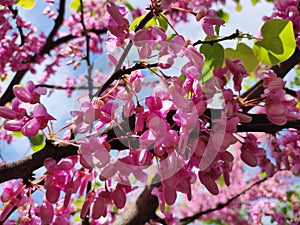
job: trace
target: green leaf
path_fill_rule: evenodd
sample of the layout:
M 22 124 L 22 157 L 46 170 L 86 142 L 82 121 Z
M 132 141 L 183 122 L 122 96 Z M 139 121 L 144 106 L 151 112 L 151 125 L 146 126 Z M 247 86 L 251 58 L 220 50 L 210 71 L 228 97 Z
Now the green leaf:
M 167 40 L 168 42 L 173 38 L 178 35 L 174 34 L 176 33 L 171 33 L 173 34 L 170 34 L 167 36 Z
M 210 69 L 206 63 L 205 63 L 203 68 L 201 72 L 200 80 L 202 84 L 203 84 L 212 78 L 213 74 L 213 70 L 211 68 Z
M 35 145 L 31 146 L 31 147 L 33 151 L 33 152 L 37 152 L 41 150 L 45 147 L 46 143 L 47 142 L 44 142 L 38 145 Z
M 159 26 L 160 27 L 166 32 L 168 28 L 168 24 L 166 20 L 166 19 L 163 18 L 163 16 L 166 17 L 164 16 L 165 15 L 161 16 L 156 17 L 156 20 Z
M 147 14 L 145 14 L 141 16 L 136 18 L 136 19 L 133 20 L 129 27 L 130 31 L 133 31 L 135 28 L 142 20 L 146 15 Z
M 41 144 L 44 140 L 44 136 L 41 134 L 37 134 L 37 135 L 33 137 L 29 137 L 29 139 L 32 145 L 37 145 Z
M 218 180 L 216 180 L 216 183 L 220 186 L 224 186 L 225 182 L 223 174 L 222 174 Z
M 221 44 L 217 43 L 212 44 L 214 45 L 206 44 L 201 45 L 200 50 L 200 52 L 204 54 L 205 56 L 205 62 L 208 67 L 212 69 L 219 66 L 222 66 L 224 61 L 224 50 Z
M 235 58 L 239 59 L 244 62 L 243 63 L 248 73 L 252 72 L 253 71 L 257 68 L 259 62 L 256 57 L 253 51 L 250 47 L 243 43 L 239 43 L 236 48 L 236 50 L 235 50 L 231 48 L 225 49 L 225 57 L 231 59 L 235 59 Z
M 291 21 L 278 19 L 274 19 L 266 22 L 262 27 L 261 32 L 263 39 L 254 43 L 253 49 L 254 53 L 258 60 L 268 65 L 272 66 L 288 59 L 295 51 L 296 43 L 294 35 L 293 26 Z
M 200 50 L 201 53 L 204 54 L 205 58 L 205 62 L 204 66 L 202 70 L 201 82 L 204 84 L 207 81 L 212 78 L 213 74 L 212 72 L 214 68 L 219 67 L 217 66 L 222 66 L 224 62 L 224 51 L 223 46 L 218 43 L 214 43 L 213 45 L 207 44 L 205 44 L 201 45 Z M 210 38 L 206 38 L 206 40 L 211 40 Z
M 125 5 L 128 9 L 128 10 L 132 11 L 131 12 L 135 10 L 135 9 L 128 0 L 127 2 L 126 0 Z
M 185 82 L 186 78 L 187 77 L 183 74 L 182 73 L 179 77 L 179 78 L 182 82 L 183 84 Z
M 252 5 L 254 6 L 259 2 L 261 1 L 259 0 L 252 0 Z
M 35 3 L 35 1 L 33 0 L 16 0 L 15 3 L 16 4 L 26 9 L 30 9 L 34 7 Z
M 287 194 L 287 200 L 290 201 L 291 201 L 291 197 L 297 193 L 293 190 L 289 190 L 291 191 L 287 191 L 286 196 Z
M 236 11 L 238 11 L 238 12 L 242 11 L 242 5 L 241 4 L 237 4 L 236 7 Z
M 217 16 L 225 21 L 225 23 L 227 23 L 230 17 L 230 15 L 222 10 L 221 8 L 220 10 L 219 10 L 216 12 Z
M 145 26 L 145 27 L 154 26 L 158 26 L 164 30 L 165 31 L 167 30 L 168 26 L 168 24 L 165 19 L 161 16 L 156 16 L 158 17 L 154 17 L 149 21 L 147 23 Z M 146 14 L 139 17 L 134 20 L 133 21 L 130 25 L 129 29 L 131 30 L 129 31 L 134 31 L 135 27 L 143 20 L 146 15 Z
M 77 11 L 78 10 L 79 10 L 81 6 L 80 1 L 81 0 L 73 0 L 70 4 L 70 8 Z
M 137 18 L 131 23 L 130 28 L 129 26 L 130 31 L 134 31 L 135 27 L 143 20 L 146 15 L 146 14 L 143 15 Z M 145 26 L 145 27 L 154 26 L 158 26 L 158 22 L 157 24 L 156 19 L 154 16 Z
M 41 134 L 37 134 L 36 136 L 32 137 L 29 138 L 31 145 L 32 148 L 34 152 L 36 152 L 44 148 L 46 143 L 44 141 L 44 136 Z
M 12 135 L 16 137 L 23 137 L 24 135 L 23 136 L 22 132 L 12 132 Z

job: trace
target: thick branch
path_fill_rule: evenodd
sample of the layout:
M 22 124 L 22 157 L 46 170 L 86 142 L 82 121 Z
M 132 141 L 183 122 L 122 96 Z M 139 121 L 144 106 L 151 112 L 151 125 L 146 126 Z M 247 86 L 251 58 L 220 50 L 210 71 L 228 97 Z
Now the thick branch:
M 0 183 L 13 179 L 22 178 L 27 178 L 32 176 L 34 171 L 42 167 L 45 159 L 49 157 L 58 161 L 66 157 L 77 154 L 78 147 L 72 146 L 59 146 L 55 145 L 50 141 L 48 141 L 45 147 L 40 151 L 17 161 L 0 166 Z M 118 125 L 114 125 L 101 132 L 102 135 L 107 134 L 107 140 L 113 150 L 124 150 L 129 148 L 129 146 L 134 149 L 139 149 L 139 141 L 137 137 L 129 137 L 135 125 L 135 115 L 133 115 L 128 118 L 124 118 L 123 122 Z M 291 128 L 300 129 L 300 120 L 294 121 L 288 121 L 285 125 L 279 126 L 271 123 L 264 114 L 260 115 L 251 115 L 253 119 L 251 123 L 238 125 L 238 132 L 258 132 L 275 133 L 285 128 Z M 171 111 L 168 117 L 172 117 L 173 111 Z M 209 114 L 211 110 L 206 110 L 206 114 Z M 216 115 L 219 111 L 213 110 Z
M 158 218 L 155 212 L 158 206 L 158 201 L 157 197 L 152 195 L 151 193 L 154 187 L 156 187 L 160 185 L 158 181 L 159 178 L 157 174 L 153 179 L 152 184 L 153 185 L 147 186 L 146 186 L 143 192 L 138 197 L 136 202 L 128 207 L 124 212 L 113 224 L 116 225 L 143 225 L 147 222 L 151 220 L 151 219 L 154 220 Z
M 244 123 L 240 125 L 238 125 L 237 130 L 239 132 L 263 132 L 267 133 L 274 134 L 277 132 L 282 130 L 283 129 L 292 128 L 300 130 L 300 120 L 290 121 L 289 121 L 284 125 L 276 125 L 270 122 L 265 114 L 259 114 L 257 115 L 251 115 L 252 117 L 252 121 L 249 123 Z
M 50 157 L 58 161 L 63 158 L 77 154 L 78 148 L 74 146 L 70 145 L 66 146 L 58 146 L 47 140 L 45 147 L 40 151 L 16 161 L 9 163 L 3 164 L 5 165 L 0 166 L 0 183 L 13 179 L 23 178 L 25 179 L 33 177 L 33 171 L 34 171 L 42 167 L 45 159 Z

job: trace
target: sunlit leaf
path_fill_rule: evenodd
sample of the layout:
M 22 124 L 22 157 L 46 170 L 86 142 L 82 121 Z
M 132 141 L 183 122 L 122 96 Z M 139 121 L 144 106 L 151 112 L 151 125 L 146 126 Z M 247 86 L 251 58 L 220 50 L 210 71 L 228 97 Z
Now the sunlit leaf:
M 294 35 L 293 26 L 291 21 L 278 19 L 274 19 L 266 22 L 263 26 L 261 32 L 263 39 L 254 43 L 253 49 L 254 53 L 258 59 L 260 61 L 266 64 L 271 66 L 279 63 L 289 58 L 295 51 L 296 43 Z
M 23 137 L 24 135 L 20 132 L 12 132 L 12 135 L 16 137 Z
M 167 23 L 166 19 L 163 18 L 163 16 L 159 16 L 157 17 L 156 18 L 157 22 L 159 26 L 160 27 L 165 31 L 167 31 L 168 27 L 168 23 Z
M 80 0 L 73 0 L 70 4 L 70 8 L 77 11 L 78 10 L 80 9 L 81 3 L 80 5 Z
M 168 24 L 165 19 L 161 16 L 156 16 L 158 17 L 154 17 L 150 20 L 147 23 L 144 27 L 155 26 L 157 26 L 161 28 L 165 31 L 167 30 L 168 26 Z M 135 19 L 130 25 L 129 29 L 132 31 L 134 31 L 135 27 L 143 20 L 146 15 L 146 14 Z
M 257 68 L 259 62 L 254 54 L 253 50 L 250 47 L 243 43 L 239 43 L 236 48 L 236 50 L 235 50 L 231 48 L 225 49 L 225 57 L 231 59 L 235 59 L 235 58 L 239 59 L 244 62 L 243 63 L 248 73 L 252 72 L 253 71 Z
M 42 142 L 42 143 L 38 145 L 34 145 L 30 147 L 32 148 L 33 152 L 37 152 L 41 150 L 45 147 L 46 143 L 47 142 Z
M 253 0 L 251 1 L 253 6 L 254 6 L 259 2 L 261 1 L 259 0 Z
M 43 149 L 46 143 L 44 141 L 44 136 L 42 134 L 38 134 L 33 137 L 30 137 L 29 140 L 30 140 L 31 146 L 34 152 L 36 152 L 42 149 L 42 147 Z
M 16 4 L 26 9 L 30 9 L 34 7 L 35 3 L 35 1 L 33 0 L 16 0 L 15 3 Z
M 242 11 L 242 5 L 241 4 L 237 4 L 236 7 L 236 11 L 238 11 L 238 12 Z

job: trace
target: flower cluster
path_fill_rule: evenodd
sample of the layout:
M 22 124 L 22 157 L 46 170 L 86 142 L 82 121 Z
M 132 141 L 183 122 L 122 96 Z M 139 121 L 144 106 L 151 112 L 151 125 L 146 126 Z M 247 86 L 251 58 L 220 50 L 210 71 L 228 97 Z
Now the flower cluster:
M 3 6 L 0 10 L 0 21 L 1 25 L 0 38 L 0 52 L 1 56 L 0 63 L 0 74 L 7 75 L 9 71 L 15 72 L 23 70 L 29 70 L 34 73 L 35 71 L 34 66 L 33 59 L 40 63 L 41 58 L 37 56 L 41 48 L 45 42 L 45 37 L 42 33 L 38 35 L 36 33 L 36 28 L 34 28 L 30 22 L 26 21 L 17 14 L 10 9 L 13 5 L 14 1 L 8 1 L 1 3 Z M 15 23 L 10 23 L 10 21 L 15 21 Z M 2 76 L 3 81 L 6 76 Z M 18 29 L 22 31 L 20 33 Z
M 296 99 L 292 96 L 288 95 L 284 89 L 285 82 L 280 78 L 272 71 L 270 71 L 265 73 L 263 84 L 265 88 L 264 93 L 262 96 L 266 98 L 265 103 L 265 109 L 269 120 L 273 123 L 277 125 L 284 125 L 289 120 L 296 120 L 300 118 L 300 110 L 296 107 L 297 103 Z
M 19 85 L 15 85 L 13 89 L 14 95 L 17 97 L 13 99 L 11 109 L 5 106 L 0 106 L 1 111 L 0 112 L 1 117 L 8 120 L 4 124 L 4 129 L 11 131 L 21 131 L 25 136 L 30 137 L 35 136 L 39 131 L 44 129 L 47 125 L 49 120 L 55 120 L 55 118 L 48 113 L 46 107 L 40 103 L 40 96 L 46 94 L 46 89 L 44 88 L 36 87 L 32 81 L 28 81 L 25 87 Z M 34 106 L 32 113 L 29 116 L 26 111 L 25 103 L 29 103 L 29 104 Z

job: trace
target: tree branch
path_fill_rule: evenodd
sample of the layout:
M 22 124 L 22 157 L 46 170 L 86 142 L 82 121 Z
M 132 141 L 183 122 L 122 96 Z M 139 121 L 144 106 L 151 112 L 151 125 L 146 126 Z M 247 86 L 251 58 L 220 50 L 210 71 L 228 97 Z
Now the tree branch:
M 17 179 L 21 178 L 25 179 L 29 179 L 33 177 L 33 171 L 43 167 L 44 160 L 47 158 L 52 158 L 58 161 L 63 158 L 77 154 L 78 147 L 70 145 L 66 146 L 62 146 L 54 145 L 52 141 L 46 141 L 45 147 L 40 151 L 16 161 L 9 163 L 3 164 L 5 165 L 0 166 L 0 183 L 13 179 Z
M 214 45 L 212 44 L 227 40 L 231 40 L 237 38 L 239 38 L 241 34 L 240 33 L 237 29 L 236 32 L 228 36 L 222 38 L 210 40 L 206 40 L 206 41 L 199 40 L 194 43 L 193 42 L 193 46 L 196 46 L 200 44 L 205 44 Z
M 291 128 L 297 129 L 300 130 L 300 120 L 290 121 L 289 121 L 284 125 L 279 126 L 272 123 L 267 119 L 267 115 L 263 114 L 247 114 L 251 116 L 252 116 L 252 121 L 249 123 L 243 123 L 237 126 L 237 131 L 240 132 L 263 132 L 271 134 L 274 134 L 284 129 Z
M 158 218 L 158 217 L 155 213 L 156 210 L 158 206 L 158 201 L 157 197 L 152 195 L 151 193 L 154 187 L 158 187 L 160 185 L 159 181 L 159 177 L 157 174 L 153 179 L 151 185 L 145 187 L 144 191 L 140 194 L 135 203 L 126 208 L 124 212 L 113 224 L 116 225 L 144 225 L 147 221 L 148 223 L 151 219 L 154 220 Z
M 223 203 L 219 203 L 216 207 L 195 213 L 194 215 L 180 219 L 180 225 L 185 225 L 190 223 L 198 219 L 203 215 L 219 210 L 220 210 L 230 205 L 231 201 L 232 202 L 248 191 L 255 186 L 269 179 L 266 177 L 253 183 L 252 185 L 240 192 L 238 194 L 227 200 L 227 202 Z
M 123 75 L 127 74 L 131 74 L 134 71 L 141 69 L 157 67 L 158 65 L 158 63 L 149 64 L 144 62 L 140 62 L 138 63 L 137 63 L 133 66 L 126 69 L 122 69 L 118 70 L 112 74 L 109 78 L 97 92 L 95 95 L 96 96 L 100 97 L 101 94 L 116 80 L 121 79 Z
M 36 54 L 29 59 L 29 61 L 35 61 L 35 58 L 39 55 L 43 55 L 50 52 L 50 50 L 54 48 L 53 47 L 52 45 L 54 36 L 57 32 L 61 25 L 62 25 L 64 16 L 65 8 L 65 0 L 61 0 L 60 3 L 59 10 L 59 14 L 55 21 L 55 24 L 48 37 L 44 46 L 43 46 L 38 54 Z M 28 69 L 17 71 L 13 79 L 6 90 L 3 95 L 0 99 L 0 106 L 4 105 L 12 100 L 14 96 L 13 91 L 13 86 L 20 83 L 20 82 L 28 70 Z

